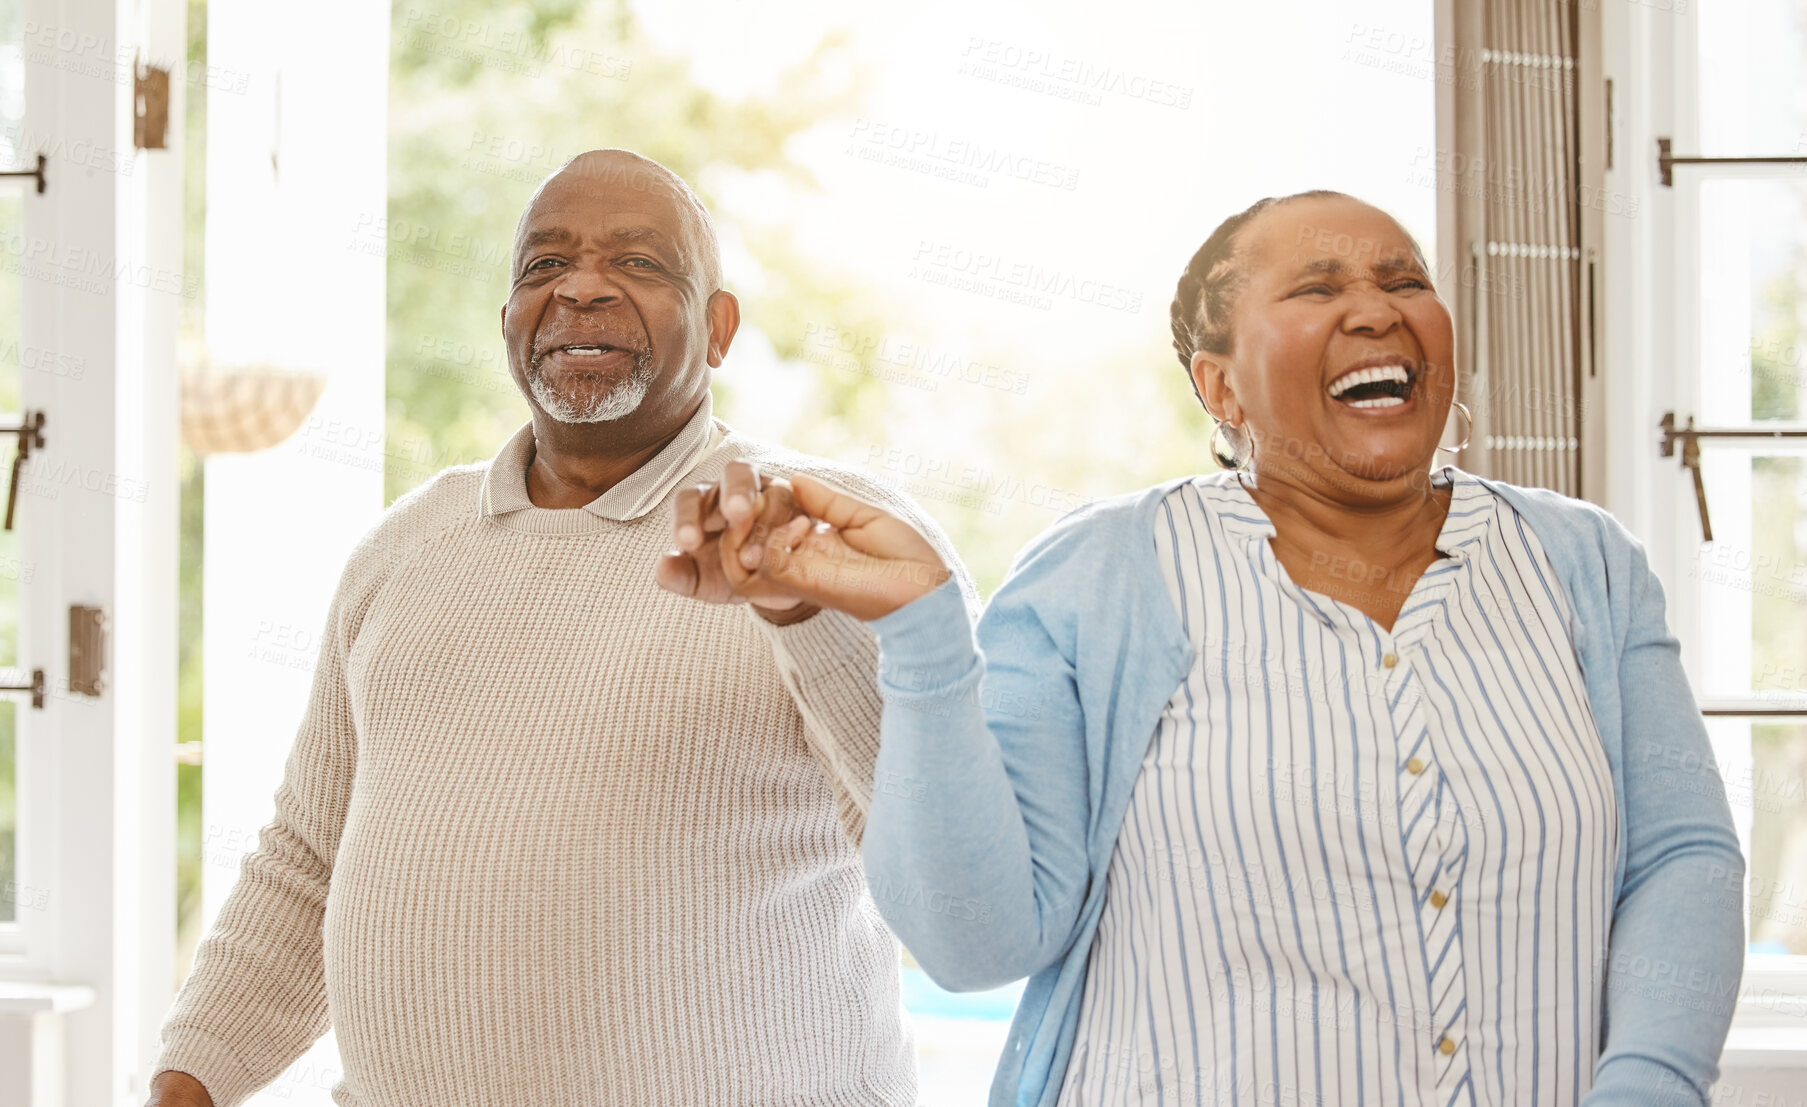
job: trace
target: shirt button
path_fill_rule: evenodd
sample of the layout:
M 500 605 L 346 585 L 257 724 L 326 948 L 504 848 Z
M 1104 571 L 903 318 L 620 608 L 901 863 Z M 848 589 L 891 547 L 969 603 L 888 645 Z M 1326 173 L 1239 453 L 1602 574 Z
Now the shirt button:
M 1385 668 L 1391 669 L 1395 667 L 1397 663 L 1397 656 L 1393 653 L 1387 653 L 1382 659 L 1382 663 Z
M 1425 765 L 1423 761 L 1416 757 L 1409 759 L 1406 764 L 1406 768 L 1409 773 L 1413 775 L 1419 775 L 1424 771 Z
M 1445 1056 L 1452 1055 L 1456 1047 L 1456 1043 L 1449 1037 L 1446 1036 L 1442 1038 L 1437 1047 L 1439 1052 Z
M 1429 902 L 1433 908 L 1440 909 L 1448 902 L 1447 896 L 1442 891 L 1433 891 L 1429 898 Z

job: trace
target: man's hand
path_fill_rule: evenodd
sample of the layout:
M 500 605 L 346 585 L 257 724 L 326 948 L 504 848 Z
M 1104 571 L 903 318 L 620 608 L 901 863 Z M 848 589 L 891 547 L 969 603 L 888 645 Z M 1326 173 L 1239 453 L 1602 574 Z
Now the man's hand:
M 800 621 L 819 610 L 741 569 L 737 556 L 748 538 L 760 543 L 774 529 L 798 517 L 788 482 L 762 477 L 752 465 L 731 461 L 720 481 L 681 490 L 676 497 L 674 517 L 674 549 L 659 560 L 656 572 L 657 582 L 670 591 L 711 603 L 750 602 L 763 617 L 781 625 Z
M 803 604 L 842 611 L 862 620 L 876 619 L 935 589 L 950 575 L 930 543 L 910 525 L 878 507 L 808 477 L 764 478 L 744 463 L 731 463 L 718 486 L 700 486 L 694 504 L 686 504 L 681 492 L 676 523 L 677 549 L 659 563 L 659 582 L 670 590 L 715 602 L 729 602 L 730 596 L 784 597 Z
M 213 1107 L 213 1102 L 210 1095 L 202 1084 L 189 1074 L 173 1070 L 164 1070 L 153 1079 L 150 1086 L 150 1096 L 144 1107 Z

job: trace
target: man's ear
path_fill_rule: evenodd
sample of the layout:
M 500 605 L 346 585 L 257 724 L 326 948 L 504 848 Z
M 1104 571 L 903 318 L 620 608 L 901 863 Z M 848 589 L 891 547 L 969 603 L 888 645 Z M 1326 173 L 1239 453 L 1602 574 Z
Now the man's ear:
M 740 322 L 740 314 L 737 297 L 722 288 L 711 295 L 706 305 L 705 311 L 709 334 L 707 362 L 711 368 L 720 367 L 738 330 Z
M 1208 413 L 1216 421 L 1239 425 L 1242 421 L 1242 413 L 1228 378 L 1228 363 L 1224 357 L 1200 349 L 1193 354 L 1190 365 L 1190 373 L 1194 386 Z

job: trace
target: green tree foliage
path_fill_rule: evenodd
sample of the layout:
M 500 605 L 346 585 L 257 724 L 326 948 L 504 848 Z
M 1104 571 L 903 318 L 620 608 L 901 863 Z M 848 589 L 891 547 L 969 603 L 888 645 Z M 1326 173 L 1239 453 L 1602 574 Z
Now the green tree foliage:
M 177 742 L 198 744 L 202 739 L 202 571 L 205 471 L 202 461 L 183 446 L 180 459 L 179 532 Z M 183 273 L 197 280 L 197 295 L 183 299 L 178 339 L 184 350 L 199 350 L 204 344 L 205 172 L 207 87 L 204 81 L 185 85 L 186 100 L 183 120 L 184 194 Z M 176 983 L 185 979 L 196 943 L 202 892 L 202 765 L 177 765 Z M 189 0 L 187 16 L 187 58 L 191 72 L 205 72 L 207 49 L 205 0 Z
M 388 220 L 382 238 L 388 252 L 388 495 L 391 500 L 449 465 L 487 460 L 527 415 L 502 355 L 498 311 L 507 294 L 507 267 L 516 221 L 537 183 L 571 155 L 597 146 L 625 146 L 659 160 L 687 179 L 719 214 L 721 194 L 739 184 L 774 185 L 806 198 L 818 184 L 786 151 L 789 140 L 814 126 L 859 115 L 864 92 L 857 50 L 832 33 L 762 92 L 731 100 L 710 92 L 693 78 L 689 62 L 648 42 L 627 6 L 529 2 L 495 6 L 460 0 L 428 10 L 405 2 L 393 7 Z M 1148 346 L 1109 366 L 1024 366 L 1012 352 L 1011 326 L 1022 325 L 1006 308 L 982 349 L 955 342 L 963 357 L 1009 367 L 1032 381 L 1026 390 L 893 382 L 891 367 L 822 347 L 823 333 L 936 340 L 937 329 L 870 291 L 872 282 L 799 254 L 793 227 L 741 210 L 722 223 L 739 268 L 729 279 L 743 306 L 743 335 L 715 383 L 716 411 L 733 424 L 740 412 L 738 371 L 756 330 L 793 369 L 786 446 L 867 466 L 918 499 L 947 529 L 985 591 L 995 588 L 1020 545 L 1073 505 L 1199 467 L 1207 424 L 1165 348 L 1165 320 L 1150 315 Z M 960 457 L 933 457 L 933 475 L 910 474 L 890 448 L 951 415 L 973 430 Z M 1102 389 L 1111 405 L 1085 403 Z
M 1752 376 L 1752 418 L 1791 420 L 1799 418 L 1799 402 L 1803 391 L 1807 391 L 1807 349 L 1804 345 L 1799 313 L 1807 298 L 1803 296 L 1800 275 L 1807 266 L 1807 254 L 1797 256 L 1796 264 L 1775 275 L 1762 289 L 1758 306 L 1759 316 L 1752 343 L 1750 369 Z
M 388 254 L 388 495 L 391 500 L 447 465 L 486 460 L 528 414 L 508 371 L 500 340 L 499 310 L 508 292 L 508 266 L 516 221 L 538 183 L 573 154 L 597 147 L 631 148 L 674 169 L 714 208 L 713 182 L 730 173 L 776 173 L 789 187 L 811 189 L 815 182 L 784 156 L 787 139 L 854 102 L 860 91 L 839 40 L 830 36 L 764 94 L 729 101 L 695 84 L 685 59 L 662 53 L 641 34 L 626 6 L 536 2 L 499 5 L 460 1 L 427 11 L 407 3 L 393 7 L 388 222 L 383 232 Z M 782 232 L 747 227 L 747 244 L 762 268 L 759 293 L 742 297 L 745 316 L 772 338 L 779 355 L 796 356 L 802 328 L 790 325 L 797 317 L 865 315 L 848 289 L 856 286 L 790 255 Z M 857 409 L 867 382 L 829 376 L 806 401 L 828 415 Z M 731 382 L 717 382 L 718 410 L 731 409 Z

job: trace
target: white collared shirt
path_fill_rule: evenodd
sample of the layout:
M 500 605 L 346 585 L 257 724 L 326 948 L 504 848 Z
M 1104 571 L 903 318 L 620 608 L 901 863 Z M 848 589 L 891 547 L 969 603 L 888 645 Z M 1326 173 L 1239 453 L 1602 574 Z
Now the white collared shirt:
M 1108 871 L 1107 895 L 1091 954 L 1078 1031 L 1060 1105 L 1327 1104 L 1573 1106 L 1587 1093 L 1601 1043 L 1602 954 L 1610 932 L 1617 821 L 1612 779 L 1588 705 L 1569 628 L 1570 612 L 1539 542 L 1506 503 L 1453 467 L 1433 478 L 1454 487 L 1435 562 L 1415 582 L 1390 633 L 1352 605 L 1296 586 L 1271 552 L 1272 525 L 1234 474 L 1201 477 L 1169 493 L 1156 516 L 1155 546 L 1197 660 L 1163 713 L 1142 764 Z M 1342 567 L 1352 587 L 1384 588 L 1365 567 Z
M 672 440 L 642 466 L 581 509 L 605 519 L 627 522 L 647 514 L 723 441 L 727 429 L 712 418 L 712 396 L 706 391 L 701 404 Z M 526 471 L 536 443 L 531 420 L 516 432 L 503 447 L 487 470 L 479 499 L 481 515 L 492 516 L 534 507 L 527 493 Z

